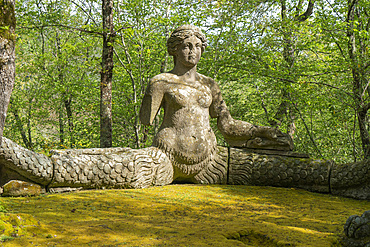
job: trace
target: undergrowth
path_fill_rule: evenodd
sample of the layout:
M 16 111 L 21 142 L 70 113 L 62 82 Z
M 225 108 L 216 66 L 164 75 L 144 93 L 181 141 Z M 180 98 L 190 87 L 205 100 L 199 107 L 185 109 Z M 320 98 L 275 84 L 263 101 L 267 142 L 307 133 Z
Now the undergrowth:
M 279 188 L 220 185 L 172 185 L 145 189 L 121 190 L 96 190 L 75 192 L 63 194 L 51 194 L 30 198 L 0 198 L 0 203 L 10 211 L 4 215 L 28 215 L 36 221 L 32 224 L 18 223 L 19 232 L 15 239 L 4 242 L 3 246 L 175 246 L 267 246 L 271 247 L 290 246 L 336 246 L 337 238 L 342 231 L 346 219 L 352 214 L 361 214 L 370 208 L 370 202 L 337 197 L 330 195 L 312 193 L 302 190 Z M 12 237 L 11 232 L 3 235 Z

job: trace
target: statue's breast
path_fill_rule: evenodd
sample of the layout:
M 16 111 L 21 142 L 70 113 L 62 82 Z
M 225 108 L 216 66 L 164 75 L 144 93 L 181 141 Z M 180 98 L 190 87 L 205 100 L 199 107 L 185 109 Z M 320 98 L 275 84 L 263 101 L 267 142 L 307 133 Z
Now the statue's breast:
M 165 93 L 165 99 L 166 103 L 175 106 L 179 107 L 192 106 L 199 106 L 205 108 L 209 108 L 212 102 L 212 97 L 210 89 L 206 86 L 200 84 L 190 85 L 174 83 L 169 83 L 167 89 Z

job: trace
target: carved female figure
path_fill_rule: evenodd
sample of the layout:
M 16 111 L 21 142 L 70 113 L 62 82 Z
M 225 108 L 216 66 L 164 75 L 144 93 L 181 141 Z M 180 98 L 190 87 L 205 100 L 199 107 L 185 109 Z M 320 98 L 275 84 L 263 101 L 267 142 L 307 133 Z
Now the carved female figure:
M 220 90 L 216 82 L 212 79 L 196 72 L 197 65 L 207 44 L 205 36 L 197 27 L 190 25 L 185 25 L 176 29 L 167 41 L 168 53 L 174 57 L 174 68 L 169 72 L 160 74 L 152 78 L 147 88 L 142 104 L 140 114 L 141 122 L 146 125 L 151 124 L 160 107 L 164 107 L 164 117 L 163 122 L 154 140 L 153 146 L 158 147 L 168 155 L 174 167 L 174 179 L 200 183 L 209 182 L 202 174 L 212 169 L 213 173 L 219 170 L 212 168 L 217 159 L 217 145 L 216 138 L 210 126 L 209 117 L 218 118 L 218 127 L 228 142 L 234 146 L 245 146 L 263 148 L 269 148 L 274 147 L 279 149 L 288 150 L 292 149 L 292 143 L 290 138 L 279 131 L 268 127 L 260 127 L 244 122 L 232 119 L 225 103 L 222 98 Z

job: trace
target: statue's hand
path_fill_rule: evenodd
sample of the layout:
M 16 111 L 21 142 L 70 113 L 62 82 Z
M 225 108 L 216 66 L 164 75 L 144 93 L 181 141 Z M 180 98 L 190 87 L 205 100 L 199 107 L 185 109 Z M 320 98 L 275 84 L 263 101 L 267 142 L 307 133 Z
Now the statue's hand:
M 219 111 L 220 113 L 217 124 L 220 131 L 229 145 L 233 147 L 245 147 L 250 148 L 263 149 L 280 150 L 289 151 L 293 150 L 294 145 L 292 140 L 289 135 L 284 133 L 277 129 L 265 126 L 257 126 L 247 122 L 233 119 L 228 111 L 225 107 Z
M 260 149 L 267 149 L 276 150 L 289 151 L 293 150 L 294 146 L 293 142 L 290 136 L 284 133 L 277 129 L 265 126 L 254 126 L 250 130 L 249 136 L 245 138 L 234 138 L 230 136 L 224 138 L 229 144 L 229 145 L 233 147 L 242 147 Z

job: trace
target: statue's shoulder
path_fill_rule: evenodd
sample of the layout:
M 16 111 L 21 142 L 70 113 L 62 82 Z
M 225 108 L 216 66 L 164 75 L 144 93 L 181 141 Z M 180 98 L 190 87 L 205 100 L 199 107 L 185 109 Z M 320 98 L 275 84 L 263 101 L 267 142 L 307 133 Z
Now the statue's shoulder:
M 170 73 L 162 73 L 160 74 L 159 74 L 151 78 L 149 84 L 150 82 L 150 85 L 160 84 L 172 82 L 174 79 L 174 75 Z
M 207 85 L 210 89 L 213 89 L 218 88 L 218 85 L 216 81 L 212 78 L 198 73 L 198 75 L 203 84 Z

